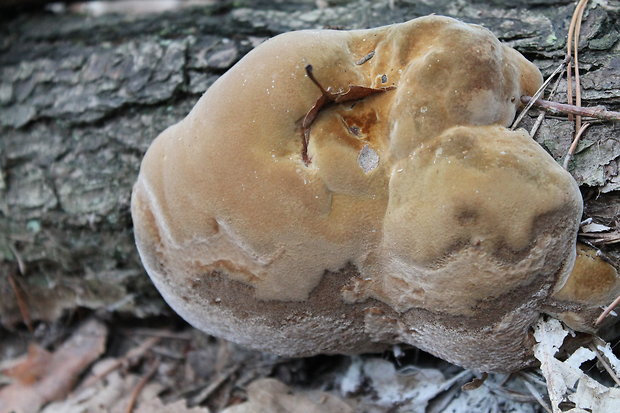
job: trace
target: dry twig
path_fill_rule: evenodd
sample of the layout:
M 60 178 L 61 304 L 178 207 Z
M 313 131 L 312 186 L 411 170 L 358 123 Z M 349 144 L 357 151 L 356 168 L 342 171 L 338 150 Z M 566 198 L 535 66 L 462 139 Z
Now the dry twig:
M 27 327 L 30 333 L 34 332 L 32 321 L 30 315 L 29 309 L 26 298 L 22 289 L 18 282 L 14 273 L 14 270 L 10 269 L 8 273 L 8 281 L 14 294 L 20 314 L 24 323 Z
M 533 106 L 543 109 L 552 114 L 561 115 L 571 114 L 606 120 L 616 121 L 620 121 L 620 112 L 610 111 L 606 110 L 604 107 L 600 106 L 589 108 L 572 105 L 558 103 L 540 99 L 536 99 Z M 528 103 L 534 99 L 529 96 L 522 96 L 520 100 L 524 103 Z
M 121 330 L 125 335 L 140 336 L 155 337 L 165 339 L 177 340 L 188 341 L 192 339 L 191 333 L 189 331 L 181 332 L 175 332 L 166 330 L 143 328 L 139 328 L 135 329 L 125 329 Z
M 123 357 L 118 359 L 101 373 L 90 377 L 79 387 L 82 389 L 91 386 L 115 370 L 128 363 L 132 360 L 140 357 L 144 354 L 162 339 L 159 337 L 151 337 L 143 342 L 141 345 L 131 350 Z
M 191 398 L 189 405 L 194 406 L 198 405 L 202 403 L 210 397 L 213 392 L 217 390 L 220 386 L 234 374 L 238 371 L 241 365 L 234 365 L 218 375 L 215 379 L 213 379 L 209 385 L 197 395 Z
M 140 380 L 133 390 L 130 397 L 125 413 L 130 413 L 132 412 L 139 395 L 145 386 L 148 382 L 153 376 L 156 372 L 159 365 L 159 360 L 155 360 L 147 372 Z

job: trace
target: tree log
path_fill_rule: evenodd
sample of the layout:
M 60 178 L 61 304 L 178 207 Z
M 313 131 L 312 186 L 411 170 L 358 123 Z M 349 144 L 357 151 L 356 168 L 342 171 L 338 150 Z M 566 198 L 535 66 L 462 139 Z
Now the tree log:
M 80 307 L 122 311 L 137 316 L 161 314 L 166 308 L 143 271 L 133 241 L 129 207 L 131 190 L 142 156 L 154 137 L 168 126 L 182 119 L 214 80 L 265 38 L 290 30 L 322 28 L 357 29 L 400 22 L 431 13 L 444 14 L 484 26 L 532 60 L 548 75 L 565 57 L 565 37 L 574 7 L 573 1 L 544 0 L 507 2 L 503 0 L 466 2 L 401 0 L 271 1 L 212 1 L 207 5 L 150 14 L 106 14 L 98 16 L 40 10 L 0 17 L 0 295 L 0 325 L 11 326 L 22 320 L 17 295 L 7 275 L 22 265 L 15 278 L 33 319 L 55 320 L 65 311 Z M 616 112 L 620 107 L 619 1 L 608 1 L 588 7 L 582 26 L 580 59 L 584 106 L 603 105 Z M 586 216 L 612 226 L 620 208 L 618 164 L 620 160 L 619 123 L 593 124 L 578 147 L 571 170 L 586 194 L 595 191 L 598 196 L 587 200 Z M 573 124 L 565 119 L 546 119 L 536 139 L 560 162 L 570 145 Z M 565 82 L 553 100 L 565 102 Z M 618 257 L 618 250 L 609 245 L 607 253 Z

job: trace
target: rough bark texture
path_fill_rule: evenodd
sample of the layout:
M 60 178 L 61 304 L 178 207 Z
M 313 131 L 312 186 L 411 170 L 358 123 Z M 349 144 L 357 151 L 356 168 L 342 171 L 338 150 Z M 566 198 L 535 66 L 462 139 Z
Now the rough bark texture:
M 313 1 L 222 1 L 209 6 L 141 16 L 107 15 L 100 17 L 39 12 L 0 18 L 0 262 L 0 325 L 9 326 L 21 320 L 17 297 L 7 275 L 13 272 L 34 319 L 55 319 L 65 310 L 81 306 L 126 311 L 138 316 L 160 313 L 165 307 L 142 269 L 134 246 L 129 209 L 130 192 L 144 151 L 160 131 L 183 118 L 203 92 L 215 79 L 263 39 L 286 31 L 309 28 L 364 28 L 399 22 L 431 13 L 448 15 L 485 26 L 536 63 L 547 76 L 564 59 L 566 34 L 575 2 L 546 0 L 510 2 L 510 8 L 502 1 L 395 1 L 392 9 L 388 1 L 332 0 L 322 9 Z M 620 1 L 600 1 L 588 8 L 582 27 L 580 50 L 584 106 L 604 105 L 613 110 L 620 109 Z M 586 216 L 613 227 L 620 212 L 618 165 L 620 161 L 620 124 L 602 123 L 590 127 L 570 168 L 587 193 L 598 195 L 587 202 Z M 565 156 L 574 126 L 565 120 L 547 119 L 536 139 L 559 160 Z M 17 255 L 25 265 L 25 275 L 17 272 Z M 566 86 L 562 84 L 555 100 L 564 101 Z M 617 257 L 617 249 L 606 247 L 609 254 Z

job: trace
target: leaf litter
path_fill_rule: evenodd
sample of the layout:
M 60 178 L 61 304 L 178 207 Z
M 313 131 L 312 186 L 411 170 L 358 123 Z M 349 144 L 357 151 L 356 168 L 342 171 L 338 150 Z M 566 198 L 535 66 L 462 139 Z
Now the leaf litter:
M 0 400 L 4 403 L 2 412 L 82 413 L 86 412 L 139 413 L 207 413 L 285 412 L 296 413 L 368 412 L 459 413 L 472 411 L 538 413 L 547 408 L 554 413 L 569 403 L 573 413 L 590 408 L 597 412 L 617 412 L 620 389 L 607 386 L 586 375 L 580 367 L 596 362 L 597 355 L 604 359 L 612 374 L 618 374 L 620 364 L 610 345 L 598 340 L 593 348 L 581 347 L 565 360 L 560 360 L 556 353 L 571 332 L 556 320 L 541 321 L 536 326 L 536 355 L 541 362 L 542 370 L 534 368 L 517 374 L 485 374 L 457 367 L 416 350 L 384 355 L 334 356 L 330 358 L 288 359 L 250 351 L 188 328 L 172 333 L 168 327 L 140 332 L 116 328 L 109 339 L 105 325 L 95 321 L 86 322 L 53 351 L 31 345 L 27 355 L 5 367 L 2 372 L 14 381 L 0 389 Z M 50 393 L 52 387 L 61 390 Z
M 620 412 L 620 389 L 605 386 L 584 373 L 580 367 L 583 363 L 596 358 L 596 352 L 582 346 L 576 350 L 564 361 L 559 360 L 556 356 L 565 339 L 571 333 L 557 319 L 544 320 L 542 317 L 534 327 L 534 336 L 537 342 L 534 348 L 535 357 L 540 361 L 542 373 L 546 380 L 547 387 L 553 413 L 568 412 L 576 413 L 586 411 L 606 413 Z M 612 352 L 609 356 L 612 364 L 617 366 L 617 359 Z M 569 410 L 564 410 L 560 407 L 569 402 L 574 406 Z
M 79 327 L 73 335 L 53 352 L 49 352 L 35 345 L 29 347 L 28 355 L 3 372 L 14 379 L 12 383 L 0 389 L 0 413 L 34 413 L 39 411 L 42 406 L 49 402 L 65 398 L 71 390 L 81 373 L 104 352 L 107 334 L 107 328 L 98 321 L 91 320 Z

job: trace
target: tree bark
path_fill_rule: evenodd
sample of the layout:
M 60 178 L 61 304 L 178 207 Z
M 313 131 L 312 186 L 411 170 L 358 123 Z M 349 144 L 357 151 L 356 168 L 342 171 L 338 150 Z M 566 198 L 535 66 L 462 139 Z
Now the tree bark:
M 546 0 L 506 2 L 502 0 L 465 2 L 404 0 L 398 1 L 342 0 L 324 1 L 325 8 L 310 0 L 282 1 L 218 1 L 210 5 L 147 15 L 103 15 L 99 17 L 41 11 L 0 18 L 0 295 L 0 325 L 10 326 L 21 320 L 18 295 L 8 277 L 12 270 L 32 319 L 52 320 L 79 307 L 124 311 L 137 316 L 159 314 L 166 308 L 143 271 L 134 244 L 129 210 L 130 194 L 143 154 L 157 133 L 183 118 L 208 86 L 252 48 L 266 38 L 289 30 L 322 28 L 357 29 L 400 22 L 431 13 L 450 15 L 471 23 L 482 24 L 537 64 L 546 76 L 565 58 L 565 39 L 575 2 Z M 579 48 L 584 106 L 604 105 L 612 111 L 620 109 L 620 2 L 612 0 L 587 7 Z M 618 164 L 620 160 L 619 124 L 606 122 L 590 126 L 575 156 L 570 168 L 586 195 L 586 217 L 616 229 L 620 207 Z M 536 138 L 560 163 L 570 146 L 573 124 L 563 119 L 547 119 Z M 563 82 L 554 100 L 564 102 L 566 86 Z M 606 253 L 617 258 L 619 250 L 606 245 Z

